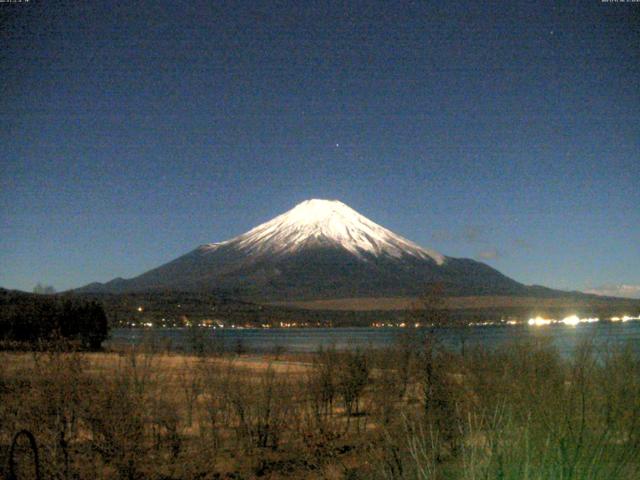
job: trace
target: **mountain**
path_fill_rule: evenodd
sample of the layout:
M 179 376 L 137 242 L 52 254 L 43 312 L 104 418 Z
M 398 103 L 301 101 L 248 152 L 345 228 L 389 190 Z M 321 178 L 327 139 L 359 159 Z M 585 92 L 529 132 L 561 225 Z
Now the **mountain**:
M 452 258 L 422 247 L 373 222 L 339 201 L 312 199 L 301 203 L 285 213 L 239 236 L 223 242 L 203 245 L 172 261 L 131 279 L 118 278 L 104 284 L 93 283 L 81 288 L 78 292 L 117 293 L 159 291 L 210 291 L 225 292 L 236 297 L 255 300 L 293 300 L 364 297 L 407 296 L 420 295 L 431 283 L 441 283 L 448 295 L 523 295 L 550 296 L 564 292 L 528 287 L 511 279 L 485 264 L 470 259 Z

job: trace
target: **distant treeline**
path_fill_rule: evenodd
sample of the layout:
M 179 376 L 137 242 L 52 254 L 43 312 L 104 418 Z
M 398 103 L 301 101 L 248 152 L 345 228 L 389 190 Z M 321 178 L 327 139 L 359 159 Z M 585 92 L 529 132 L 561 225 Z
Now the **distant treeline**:
M 28 344 L 32 345 L 41 344 L 56 340 L 64 340 L 75 344 L 83 349 L 98 350 L 108 334 L 108 324 L 106 315 L 102 305 L 98 302 L 47 295 L 36 295 L 4 290 L 0 290 L 0 341 L 6 346 L 13 344 Z

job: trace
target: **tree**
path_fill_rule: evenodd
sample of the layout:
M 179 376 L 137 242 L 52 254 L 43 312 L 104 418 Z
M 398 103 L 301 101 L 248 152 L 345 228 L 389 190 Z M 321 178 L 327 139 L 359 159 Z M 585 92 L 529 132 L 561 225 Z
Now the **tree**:
M 367 355 L 358 348 L 353 352 L 349 351 L 344 353 L 344 364 L 340 366 L 338 382 L 338 390 L 343 399 L 347 416 L 349 417 L 353 414 L 359 414 L 359 400 L 365 387 L 368 383 L 370 378 L 370 371 L 366 356 Z
M 435 333 L 435 327 L 463 327 L 462 323 L 451 318 L 446 307 L 446 300 L 444 284 L 436 283 L 429 286 L 414 306 L 413 315 L 421 325 L 429 327 L 422 339 L 422 346 L 418 354 L 418 359 L 420 366 L 420 383 L 423 399 L 424 417 L 428 426 L 437 430 L 439 436 L 449 447 L 451 451 L 456 451 L 459 433 L 457 427 L 459 420 L 455 404 L 456 398 L 453 385 L 445 367 L 448 361 L 448 356 L 441 346 Z M 458 329 L 464 353 L 464 329 Z
M 92 350 L 99 350 L 103 341 L 107 339 L 109 330 L 107 317 L 101 304 L 96 302 L 92 302 L 84 307 L 84 314 L 80 326 L 79 334 L 84 348 Z
M 444 326 L 450 323 L 450 317 L 446 308 L 446 303 L 445 288 L 443 284 L 438 282 L 438 283 L 429 284 L 422 295 L 413 303 L 411 310 L 411 320 L 417 325 L 427 327 Z
M 33 344 L 59 339 L 79 342 L 83 348 L 95 350 L 100 348 L 101 344 L 108 336 L 108 321 L 102 305 L 98 303 L 53 296 L 43 296 L 20 293 L 5 296 L 0 303 L 0 339 Z

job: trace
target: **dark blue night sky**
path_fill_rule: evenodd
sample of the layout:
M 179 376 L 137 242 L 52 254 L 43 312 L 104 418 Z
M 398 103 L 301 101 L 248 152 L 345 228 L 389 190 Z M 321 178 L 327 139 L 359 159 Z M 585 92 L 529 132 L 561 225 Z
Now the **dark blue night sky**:
M 119 276 L 130 277 L 172 259 L 202 244 L 233 237 L 309 198 L 339 199 L 378 223 L 422 245 L 449 255 L 480 259 L 519 281 L 561 288 L 608 291 L 640 296 L 640 3 L 564 2 L 391 2 L 53 1 L 0 4 L 1 33 L 0 70 L 0 286 L 30 290 L 38 281 L 61 290 Z

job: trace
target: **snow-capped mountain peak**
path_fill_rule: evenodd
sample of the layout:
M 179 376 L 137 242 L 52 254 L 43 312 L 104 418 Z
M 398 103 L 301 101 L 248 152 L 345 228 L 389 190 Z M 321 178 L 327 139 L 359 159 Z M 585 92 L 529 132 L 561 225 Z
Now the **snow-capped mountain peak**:
M 373 222 L 339 201 L 308 200 L 269 221 L 225 242 L 203 245 L 169 262 L 130 279 L 90 285 L 81 290 L 87 292 L 122 293 L 133 292 L 217 292 L 229 297 L 253 301 L 285 301 L 348 298 L 411 297 L 424 294 L 425 288 L 435 283 L 446 285 L 448 295 L 549 295 L 528 288 L 484 264 L 468 259 L 453 258 L 425 249 Z
M 215 250 L 224 245 L 231 245 L 252 255 L 292 253 L 304 247 L 316 244 L 339 246 L 360 257 L 367 253 L 375 256 L 386 255 L 398 258 L 407 255 L 425 259 L 431 259 L 440 265 L 444 262 L 445 257 L 437 252 L 425 249 L 406 239 L 371 221 L 340 201 L 334 200 L 311 199 L 298 204 L 292 209 L 260 225 L 241 235 L 230 240 L 205 246 L 206 250 Z

